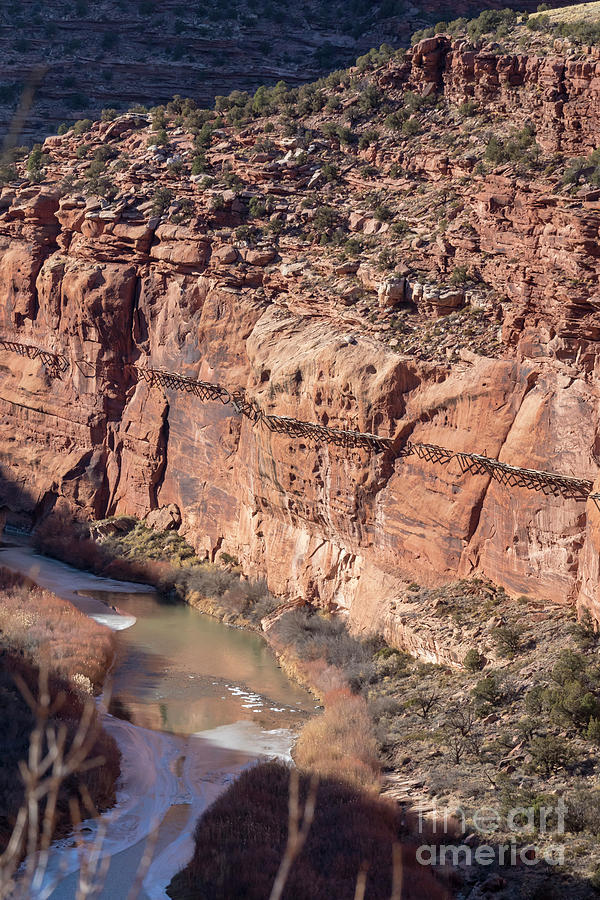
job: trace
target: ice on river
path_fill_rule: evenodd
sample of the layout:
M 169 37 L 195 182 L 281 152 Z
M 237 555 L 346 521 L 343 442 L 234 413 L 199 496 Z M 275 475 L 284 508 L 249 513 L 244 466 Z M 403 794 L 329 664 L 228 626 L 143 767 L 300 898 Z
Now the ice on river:
M 104 891 L 100 896 L 104 900 L 126 897 L 142 858 L 148 834 L 158 825 L 158 837 L 150 867 L 144 880 L 142 898 L 149 900 L 167 900 L 165 890 L 172 877 L 191 857 L 193 850 L 193 829 L 199 816 L 239 774 L 242 770 L 260 759 L 277 757 L 289 760 L 294 735 L 284 728 L 266 732 L 250 721 L 218 727 L 186 738 L 141 728 L 107 715 L 104 720 L 105 729 L 114 736 L 122 752 L 122 772 L 116 807 L 103 818 L 108 826 L 102 850 L 111 860 Z M 57 842 L 46 881 L 46 888 L 58 877 L 60 882 L 51 894 L 52 900 L 73 900 L 76 891 L 79 863 L 76 849 L 64 842 Z M 85 840 L 92 841 L 96 833 L 96 824 L 88 821 L 89 832 Z M 169 817 L 177 806 L 182 808 L 173 829 Z
M 122 755 L 116 807 L 100 817 L 106 828 L 102 852 L 110 861 L 101 900 L 125 900 L 134 881 L 150 834 L 155 828 L 157 836 L 151 863 L 144 880 L 140 900 L 167 900 L 166 887 L 175 873 L 187 863 L 193 852 L 193 831 L 197 819 L 242 770 L 262 759 L 276 757 L 289 760 L 295 735 L 286 728 L 267 730 L 252 721 L 235 721 L 187 736 L 152 730 L 112 716 L 102 710 L 103 727 L 115 738 Z M 116 630 L 127 629 L 137 621 L 135 615 L 121 614 L 93 596 L 85 596 L 84 592 L 98 592 L 147 594 L 152 588 L 98 577 L 37 554 L 26 543 L 15 541 L 15 546 L 0 548 L 0 565 L 30 576 L 36 583 L 71 602 L 86 614 Z M 54 843 L 41 895 L 56 900 L 74 900 L 77 894 L 79 859 L 72 837 Z M 226 681 L 227 692 L 254 711 L 269 705 L 261 695 L 244 686 Z M 84 824 L 84 841 L 92 842 L 97 832 L 97 822 L 89 821 Z M 122 637 L 133 637 L 137 628 Z
M 87 615 L 114 630 L 122 630 L 134 624 L 136 620 L 134 616 L 120 613 L 95 597 L 86 596 L 81 592 L 102 591 L 117 593 L 143 593 L 154 592 L 153 588 L 147 585 L 124 582 L 98 576 L 77 569 L 53 559 L 38 555 L 27 545 L 19 545 L 15 540 L 15 546 L 0 548 L 0 564 L 9 570 L 27 575 L 41 587 L 70 602 Z

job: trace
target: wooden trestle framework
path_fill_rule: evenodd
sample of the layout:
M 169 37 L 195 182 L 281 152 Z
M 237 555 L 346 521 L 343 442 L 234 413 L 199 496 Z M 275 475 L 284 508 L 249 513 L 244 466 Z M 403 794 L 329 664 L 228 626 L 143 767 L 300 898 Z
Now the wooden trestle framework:
M 387 452 L 397 458 L 413 455 L 424 461 L 444 465 L 456 459 L 463 474 L 487 476 L 508 487 L 518 487 L 575 500 L 586 500 L 589 496 L 600 511 L 600 493 L 592 492 L 593 483 L 589 480 L 560 474 L 514 466 L 483 455 L 453 451 L 437 445 L 407 441 L 396 447 L 393 439 L 373 434 L 339 429 L 316 423 L 299 420 L 292 417 L 271 415 L 262 411 L 255 400 L 248 398 L 243 390 L 231 391 L 217 384 L 197 380 L 164 370 L 130 364 L 117 367 L 130 373 L 132 377 L 153 387 L 190 393 L 205 403 L 213 401 L 231 405 L 235 412 L 266 428 L 271 432 L 347 448 L 362 448 L 376 453 Z M 0 338 L 0 348 L 13 352 L 31 359 L 39 359 L 55 377 L 59 377 L 71 367 L 67 357 L 31 346 Z M 95 375 L 101 377 L 118 364 L 112 363 L 102 364 L 97 367 L 84 361 L 78 361 L 74 364 L 87 376 Z

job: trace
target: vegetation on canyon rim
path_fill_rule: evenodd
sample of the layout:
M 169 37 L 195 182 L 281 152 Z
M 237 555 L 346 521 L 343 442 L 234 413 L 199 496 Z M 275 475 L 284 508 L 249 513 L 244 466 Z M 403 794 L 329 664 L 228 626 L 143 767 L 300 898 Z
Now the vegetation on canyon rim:
M 376 3 L 357 0 L 341 3 L 306 0 L 292 8 L 278 0 L 182 3 L 178 0 L 127 2 L 123 0 L 53 0 L 52 4 L 33 0 L 8 0 L 3 6 L 3 77 L 0 86 L 0 124 L 7 125 L 27 82 L 26 72 L 43 63 L 47 68 L 36 92 L 26 126 L 28 133 L 41 137 L 65 117 L 99 116 L 103 106 L 123 109 L 123 93 L 153 103 L 162 102 L 178 83 L 207 103 L 227 85 L 255 88 L 275 70 L 294 82 L 305 81 L 337 66 L 349 64 L 357 53 L 385 39 L 408 41 L 412 25 L 432 20 L 422 9 L 399 0 L 382 0 Z
M 128 215 L 152 216 L 231 243 L 230 285 L 253 284 L 260 298 L 264 279 L 271 276 L 278 255 L 293 245 L 302 255 L 301 290 L 326 302 L 332 294 L 352 310 L 356 328 L 377 334 L 391 349 L 427 360 L 457 362 L 465 349 L 496 357 L 505 351 L 499 335 L 508 299 L 497 283 L 495 254 L 487 251 L 477 230 L 469 193 L 477 183 L 493 173 L 533 179 L 549 193 L 570 196 L 597 182 L 596 157 L 544 151 L 538 144 L 535 124 L 517 112 L 492 111 L 476 99 L 453 102 L 440 93 L 420 94 L 396 84 L 406 62 L 405 52 L 386 45 L 359 58 L 353 70 L 339 70 L 299 89 L 283 84 L 217 97 L 214 110 L 203 109 L 181 96 L 155 108 L 133 107 L 125 129 L 106 139 L 105 129 L 116 120 L 117 110 L 107 108 L 99 125 L 86 118 L 63 128 L 69 164 L 65 167 L 60 145 L 17 152 L 3 170 L 5 182 L 21 177 L 44 188 L 97 201 L 105 214 L 124 205 Z M 453 29 L 477 40 L 499 38 L 498 29 L 506 29 L 505 50 L 513 53 L 522 37 L 541 42 L 534 52 L 541 53 L 550 40 L 518 23 L 509 11 L 487 13 Z M 285 180 L 300 186 L 297 200 L 262 189 L 256 178 L 264 170 L 274 172 L 286 142 L 295 148 L 285 165 Z M 379 299 L 372 283 L 390 282 L 392 292 L 399 289 L 407 278 L 404 301 Z M 444 181 L 430 176 L 431 165 L 460 169 L 460 174 Z M 264 252 L 263 272 L 249 270 L 245 256 Z M 214 149 L 225 139 L 232 151 L 225 161 Z M 126 191 L 132 171 L 138 181 L 134 199 Z M 585 283 L 585 272 L 571 277 L 578 286 Z M 509 269 L 519 263 L 517 257 L 508 260 Z
M 6 850 L 25 796 L 25 787 L 20 773 L 22 761 L 29 759 L 30 737 L 36 726 L 36 714 L 23 690 L 36 699 L 40 690 L 40 671 L 46 672 L 51 714 L 43 724 L 42 735 L 50 728 L 60 735 L 63 730 L 66 752 L 75 745 L 82 716 L 89 724 L 87 755 L 98 760 L 92 768 L 75 771 L 62 780 L 57 796 L 50 835 L 66 834 L 72 826 L 73 800 L 78 797 L 87 817 L 92 803 L 99 812 L 111 807 L 116 800 L 115 787 L 120 770 L 120 755 L 114 740 L 101 730 L 91 699 L 93 692 L 101 686 L 113 657 L 113 641 L 109 630 L 82 614 L 70 604 L 0 568 L 0 690 L 3 734 L 0 776 L 0 853 Z M 40 791 L 42 822 L 46 803 L 46 795 Z M 24 837 L 16 851 L 18 855 L 28 843 Z M 43 741 L 41 749 L 45 754 L 50 746 Z

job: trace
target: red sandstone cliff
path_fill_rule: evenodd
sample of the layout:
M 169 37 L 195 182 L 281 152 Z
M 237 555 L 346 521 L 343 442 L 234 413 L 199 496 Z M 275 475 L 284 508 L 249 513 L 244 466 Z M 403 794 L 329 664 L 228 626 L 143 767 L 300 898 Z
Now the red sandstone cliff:
M 302 199 L 318 204 L 306 186 L 317 168 L 309 162 L 279 166 L 250 151 L 263 126 L 217 136 L 208 155 L 215 174 L 225 158 L 244 186 L 224 193 L 216 209 L 213 186 L 201 191 L 188 176 L 175 175 L 146 149 L 148 130 L 140 132 L 127 119 L 96 127 L 84 139 L 92 147 L 113 142 L 133 163 L 118 175 L 119 194 L 103 204 L 58 181 L 78 169 L 73 135 L 46 141 L 51 158 L 43 185 L 8 187 L 0 198 L 0 334 L 67 354 L 74 368 L 56 380 L 37 362 L 0 352 L 0 453 L 2 502 L 33 517 L 68 509 L 83 517 L 127 513 L 143 516 L 153 508 L 175 502 L 181 508 L 185 536 L 213 559 L 220 550 L 238 556 L 247 573 L 266 573 L 273 592 L 345 606 L 359 626 L 382 622 L 404 579 L 435 583 L 463 574 L 480 573 L 518 593 L 589 606 L 599 615 L 597 515 L 593 504 L 504 487 L 484 476 L 463 475 L 454 461 L 446 466 L 299 442 L 255 428 L 226 407 L 133 382 L 117 369 L 93 377 L 93 364 L 134 361 L 247 390 L 267 410 L 308 420 L 489 455 L 514 464 L 595 479 L 598 442 L 597 315 L 599 200 L 589 189 L 578 197 L 540 174 L 531 180 L 509 169 L 465 175 L 464 156 L 449 157 L 433 140 L 440 123 L 465 96 L 484 96 L 510 126 L 532 117 L 545 148 L 575 148 L 571 122 L 580 121 L 578 153 L 589 147 L 600 117 L 594 98 L 596 61 L 572 69 L 562 61 L 509 59 L 461 48 L 442 36 L 419 45 L 405 63 L 392 63 L 372 75 L 392 101 L 406 90 L 436 83 L 448 99 L 444 112 L 424 112 L 425 138 L 383 137 L 362 156 L 345 156 L 347 170 L 339 184 L 322 187 L 320 199 L 343 210 L 354 233 L 378 232 L 362 258 L 348 264 L 297 229 L 307 214 Z M 389 279 L 436 285 L 461 263 L 476 267 L 485 289 L 486 323 L 477 346 L 461 317 L 435 318 L 445 300 L 412 300 L 416 352 L 399 352 L 390 335 Z M 356 186 L 374 180 L 408 217 L 422 201 L 426 226 L 442 185 L 453 190 L 461 208 L 443 235 L 416 230 L 404 246 L 368 212 L 369 197 Z M 282 231 L 249 244 L 236 233 L 248 196 L 274 195 Z M 175 225 L 176 207 L 154 217 L 146 198 L 159 180 L 195 206 L 188 223 Z M 373 256 L 389 243 L 405 260 L 390 276 L 378 269 Z M 185 157 L 190 145 L 185 134 L 174 131 L 169 152 Z M 448 332 L 435 354 L 426 350 L 431 328 Z M 366 154 L 379 175 L 362 175 Z M 413 175 L 426 188 L 420 195 L 410 187 Z M 392 162 L 404 167 L 405 176 L 390 175 Z

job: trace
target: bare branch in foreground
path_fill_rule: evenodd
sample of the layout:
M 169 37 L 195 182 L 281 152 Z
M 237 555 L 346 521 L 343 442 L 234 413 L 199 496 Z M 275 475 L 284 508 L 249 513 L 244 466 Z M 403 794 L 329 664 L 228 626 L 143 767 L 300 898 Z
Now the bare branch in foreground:
M 297 768 L 291 768 L 290 773 L 289 804 L 289 826 L 286 850 L 281 862 L 270 896 L 269 900 L 280 900 L 293 863 L 301 851 L 309 832 L 314 816 L 319 778 L 315 774 L 311 778 L 309 790 L 303 812 L 300 814 L 299 797 L 299 776 Z

